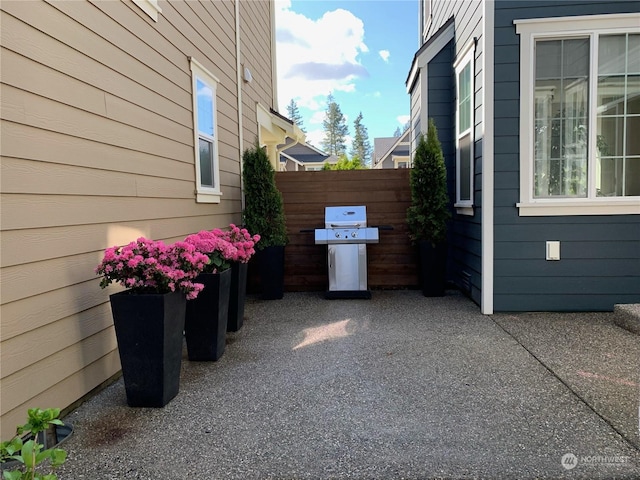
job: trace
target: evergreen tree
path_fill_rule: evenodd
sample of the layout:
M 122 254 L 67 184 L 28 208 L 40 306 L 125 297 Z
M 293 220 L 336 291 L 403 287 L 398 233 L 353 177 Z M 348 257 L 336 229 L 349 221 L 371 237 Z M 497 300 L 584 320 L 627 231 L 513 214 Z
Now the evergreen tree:
M 362 123 L 363 116 L 361 111 L 354 122 L 354 137 L 352 143 L 351 155 L 354 159 L 358 158 L 361 163 L 366 166 L 370 166 L 372 149 L 368 136 L 367 128 Z
M 346 152 L 346 141 L 345 139 L 348 134 L 348 128 L 346 124 L 346 120 L 332 94 L 330 93 L 327 98 L 327 108 L 323 122 L 324 138 L 321 143 L 322 147 L 326 154 L 340 156 Z
M 293 98 L 292 98 L 290 102 L 287 106 L 287 110 L 288 118 L 294 122 L 305 134 L 306 131 L 303 125 L 303 120 L 301 115 L 297 104 Z
M 277 188 L 275 181 L 275 172 L 264 149 L 260 147 L 257 141 L 253 148 L 245 150 L 243 154 L 243 175 L 245 194 L 245 208 L 243 212 L 243 224 L 251 232 L 259 232 L 261 239 L 256 245 L 256 250 L 261 250 L 267 247 L 274 246 L 286 245 L 287 241 L 286 219 L 284 213 L 282 194 Z
M 449 201 L 447 190 L 446 169 L 442 148 L 433 119 L 429 119 L 427 135 L 422 134 L 414 154 L 413 165 L 410 174 L 410 181 L 412 202 L 407 211 L 407 223 L 410 233 L 410 237 L 413 242 L 428 241 L 434 246 L 446 240 L 447 222 L 450 218 Z
M 400 137 L 402 133 L 400 127 L 398 126 L 395 131 L 393 135 L 393 137 Z

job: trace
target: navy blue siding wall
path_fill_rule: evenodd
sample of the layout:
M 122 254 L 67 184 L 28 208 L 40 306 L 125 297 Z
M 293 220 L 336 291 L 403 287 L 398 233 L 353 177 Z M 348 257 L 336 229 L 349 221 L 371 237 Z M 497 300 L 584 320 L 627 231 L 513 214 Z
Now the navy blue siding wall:
M 434 120 L 443 152 L 447 173 L 447 188 L 450 199 L 450 209 L 453 210 L 453 199 L 451 195 L 455 195 L 455 153 L 454 130 L 455 126 L 454 93 L 455 88 L 453 66 L 454 44 L 452 40 L 428 63 L 428 82 L 427 106 L 429 118 Z M 453 260 L 454 256 L 460 257 L 458 250 L 454 245 L 458 239 L 450 226 L 448 233 L 448 243 L 449 247 L 447 269 L 447 280 L 455 283 L 458 276 L 459 266 Z
M 482 21 L 482 3 L 459 0 L 434 0 L 432 4 L 432 22 L 429 33 L 434 33 L 454 15 L 454 40 L 429 63 L 428 100 L 429 117 L 435 118 L 444 152 L 447 166 L 448 186 L 453 214 L 448 235 L 448 279 L 470 295 L 475 302 L 480 303 L 481 294 L 481 194 L 482 116 Z M 474 110 L 475 139 L 474 146 L 475 157 L 474 168 L 474 216 L 457 215 L 453 207 L 456 193 L 455 186 L 455 114 L 456 96 L 455 77 L 453 65 L 456 59 L 474 39 L 478 40 L 475 47 Z
M 455 167 L 456 161 L 455 138 L 455 82 L 453 66 L 453 53 L 454 43 L 450 42 L 428 65 L 428 107 L 429 117 L 433 119 L 438 130 L 438 136 L 442 145 L 447 171 L 447 185 L 450 198 L 451 211 L 455 212 L 453 206 L 455 199 Z M 453 213 L 448 232 L 448 259 L 447 272 L 448 280 L 457 285 L 479 301 L 480 291 L 480 266 L 479 247 L 480 236 L 479 227 L 474 228 L 472 221 L 469 217 L 458 216 Z M 466 275 L 470 276 L 469 280 L 465 282 Z
M 615 303 L 640 303 L 640 217 L 635 215 L 539 217 L 519 217 L 515 204 L 519 198 L 519 38 L 515 32 L 514 19 L 539 18 L 578 15 L 622 13 L 638 11 L 638 2 L 622 1 L 519 1 L 497 1 L 495 9 L 495 143 L 494 147 L 495 193 L 495 222 L 494 307 L 496 311 L 558 311 L 611 310 Z M 561 244 L 561 260 L 553 262 L 545 261 L 545 244 L 546 240 L 559 240 Z

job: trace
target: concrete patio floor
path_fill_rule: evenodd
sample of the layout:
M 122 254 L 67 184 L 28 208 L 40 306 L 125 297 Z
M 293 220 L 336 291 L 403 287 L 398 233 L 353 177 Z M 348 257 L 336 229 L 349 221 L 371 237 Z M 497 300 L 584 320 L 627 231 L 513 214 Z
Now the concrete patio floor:
M 86 402 L 64 419 L 74 425 L 74 433 L 64 445 L 70 457 L 59 473 L 60 480 L 143 479 L 441 479 L 448 478 L 531 479 L 581 479 L 640 478 L 640 444 L 638 429 L 640 337 L 614 325 L 613 313 L 552 314 L 546 313 L 482 315 L 473 302 L 453 291 L 443 298 L 425 298 L 417 291 L 374 291 L 372 300 L 324 300 L 319 293 L 287 293 L 280 302 L 248 298 L 245 325 L 239 333 L 230 334 L 225 355 L 216 363 L 183 361 L 180 394 L 162 409 L 127 408 L 122 378 Z

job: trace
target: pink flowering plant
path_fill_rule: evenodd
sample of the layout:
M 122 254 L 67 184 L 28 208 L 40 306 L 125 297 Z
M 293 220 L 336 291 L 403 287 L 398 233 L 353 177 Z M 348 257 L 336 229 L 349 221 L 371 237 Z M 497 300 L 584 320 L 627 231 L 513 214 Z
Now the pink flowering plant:
M 136 293 L 153 293 L 160 294 L 172 292 L 178 290 L 186 294 L 187 299 L 194 299 L 203 288 L 203 284 L 195 283 L 194 279 L 209 263 L 209 257 L 198 251 L 193 244 L 185 242 L 178 242 L 168 245 L 161 241 L 155 241 L 142 237 L 122 247 L 115 246 L 107 249 L 102 261 L 95 270 L 98 275 L 103 275 L 100 284 L 102 289 L 113 283 L 118 283 Z
M 225 239 L 235 247 L 237 251 L 237 254 L 234 260 L 241 263 L 248 263 L 250 258 L 255 254 L 255 244 L 261 239 L 259 234 L 251 235 L 246 228 L 241 228 L 233 224 L 229 224 L 229 230 L 224 232 Z
M 190 235 L 185 238 L 185 242 L 191 245 L 199 252 L 207 256 L 209 260 L 208 264 L 204 269 L 204 273 L 218 273 L 229 269 L 232 261 L 236 261 L 238 253 L 237 248 L 230 242 L 227 239 L 226 233 L 219 229 L 215 229 L 210 231 L 200 231 L 199 233 Z

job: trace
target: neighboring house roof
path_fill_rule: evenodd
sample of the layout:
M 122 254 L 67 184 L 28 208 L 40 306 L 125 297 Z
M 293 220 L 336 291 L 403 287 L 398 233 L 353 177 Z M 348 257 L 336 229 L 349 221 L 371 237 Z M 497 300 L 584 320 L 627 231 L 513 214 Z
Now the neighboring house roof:
M 379 137 L 374 139 L 374 164 L 377 164 L 379 161 L 390 148 L 397 143 L 397 141 L 402 137 Z
M 323 152 L 312 145 L 305 143 L 295 143 L 292 141 L 287 141 L 291 146 L 283 148 L 281 154 L 280 161 L 285 163 L 288 159 L 304 167 L 316 167 L 321 166 L 325 163 L 336 163 L 339 159 L 334 155 L 329 155 Z
M 382 164 L 386 159 L 399 156 L 410 156 L 409 135 L 410 129 L 406 129 L 402 135 L 398 137 L 384 137 L 374 138 L 374 160 L 372 168 L 385 168 Z
M 277 164 L 279 159 L 278 150 L 282 151 L 282 148 L 278 149 L 277 147 L 284 144 L 305 141 L 305 134 L 293 121 L 272 108 L 268 109 L 258 102 L 257 107 L 257 118 L 259 126 L 259 138 L 261 145 L 266 145 L 269 159 L 273 167 L 277 169 Z

